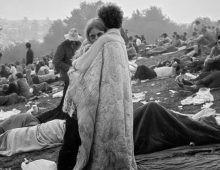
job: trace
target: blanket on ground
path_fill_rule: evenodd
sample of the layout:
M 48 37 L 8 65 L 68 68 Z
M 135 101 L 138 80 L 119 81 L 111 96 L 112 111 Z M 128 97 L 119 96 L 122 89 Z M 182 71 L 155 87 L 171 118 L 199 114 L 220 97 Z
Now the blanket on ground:
M 200 145 L 216 143 L 220 143 L 220 127 L 217 122 L 213 115 L 202 118 L 199 118 L 199 120 L 194 120 L 188 116 L 182 114 L 178 114 L 167 110 L 159 104 L 155 103 L 150 103 L 137 109 L 134 114 L 134 145 L 135 155 L 151 153 L 157 151 L 175 147 L 180 146 L 192 144 L 196 145 Z

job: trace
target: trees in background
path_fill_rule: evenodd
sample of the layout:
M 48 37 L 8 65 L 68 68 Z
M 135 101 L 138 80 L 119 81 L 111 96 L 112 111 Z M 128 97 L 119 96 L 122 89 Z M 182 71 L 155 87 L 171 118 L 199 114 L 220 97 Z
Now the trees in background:
M 124 19 L 123 25 L 124 29 L 128 29 L 129 35 L 145 35 L 147 43 L 154 43 L 157 38 L 163 33 L 167 33 L 169 35 L 173 34 L 173 32 L 181 33 L 186 32 L 190 33 L 191 25 L 189 24 L 177 24 L 164 14 L 160 8 L 153 6 L 141 11 L 139 10 L 134 11 L 131 17 Z M 74 27 L 78 29 L 79 32 L 83 37 L 84 33 L 84 27 L 88 20 L 96 16 L 96 11 L 100 5 L 105 3 L 101 1 L 87 3 L 89 2 L 82 2 L 78 8 L 73 9 L 70 16 L 63 20 L 57 20 L 52 23 L 46 22 L 50 24 L 50 28 L 48 32 L 44 37 L 42 43 L 35 41 L 31 41 L 35 56 L 40 57 L 44 55 L 55 51 L 57 47 L 64 39 L 64 35 L 68 32 L 70 28 Z M 17 60 L 19 61 L 25 57 L 26 50 L 24 45 L 26 42 L 18 43 L 7 48 L 3 53 L 3 57 L 1 62 L 13 62 Z M 40 30 L 43 26 L 35 21 L 31 21 L 32 29 L 30 30 Z M 209 18 L 198 18 L 206 24 L 215 23 Z M 29 21 L 26 17 L 22 22 L 25 27 L 29 28 L 28 25 Z M 26 31 L 24 41 L 28 34 L 29 35 L 28 31 Z M 35 33 L 35 36 L 37 37 L 40 35 Z
M 182 25 L 178 24 L 174 22 L 169 18 L 163 14 L 161 9 L 153 6 L 148 9 L 143 10 L 141 11 L 137 10 L 133 12 L 132 17 L 125 20 L 124 25 L 125 28 L 129 30 L 131 36 L 136 34 L 139 35 L 145 35 L 147 42 L 152 43 L 154 43 L 157 38 L 163 33 L 168 33 L 166 34 L 170 35 L 174 32 L 182 33 L 186 31 L 186 27 Z

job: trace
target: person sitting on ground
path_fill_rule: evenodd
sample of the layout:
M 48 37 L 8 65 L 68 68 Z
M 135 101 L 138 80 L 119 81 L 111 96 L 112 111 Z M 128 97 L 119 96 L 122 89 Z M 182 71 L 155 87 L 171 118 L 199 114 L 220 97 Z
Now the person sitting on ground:
M 8 78 L 11 73 L 10 72 L 5 65 L 2 65 L 0 71 L 0 77 L 3 77 Z
M 24 71 L 24 70 L 22 66 L 19 61 L 16 61 L 15 66 L 16 64 L 16 66 L 17 73 L 22 73 L 23 75 Z
M 147 43 L 146 39 L 144 35 L 141 35 L 141 41 L 143 44 L 147 44 Z
M 220 70 L 220 36 L 219 36 L 217 41 L 215 45 L 211 50 L 210 55 L 206 57 L 204 64 L 204 71 L 216 70 Z
M 185 31 L 181 37 L 181 40 L 185 42 L 186 40 L 187 42 L 187 33 Z
M 143 65 L 138 66 L 136 71 L 132 79 L 135 79 L 139 81 L 142 80 L 157 78 L 161 78 L 165 77 L 172 76 L 176 75 L 177 71 L 181 70 L 180 69 L 180 60 L 176 59 L 174 59 L 171 64 L 171 66 L 167 66 L 152 68 L 148 68 L 147 66 Z
M 16 75 L 17 83 L 19 94 L 20 95 L 25 97 L 28 98 L 32 97 L 33 95 L 30 91 L 30 87 L 28 83 L 27 82 L 26 78 L 24 78 L 22 73 L 17 73 Z
M 10 71 L 11 73 L 10 78 L 14 79 L 15 81 L 16 77 L 17 71 L 16 67 L 12 64 L 10 66 Z
M 182 88 L 186 90 L 189 90 L 195 92 L 199 90 L 199 89 L 203 87 L 210 88 L 219 88 L 220 86 L 220 71 L 213 71 L 211 72 L 207 72 L 200 75 L 199 78 L 193 79 L 195 80 L 188 81 L 184 80 L 178 81 L 178 85 Z
M 18 85 L 17 87 L 17 83 L 14 79 L 13 81 L 9 81 L 9 83 L 8 84 L 4 84 L 1 90 L 0 91 L 1 91 L 0 95 L 3 96 L 9 95 L 13 93 L 19 94 Z
M 200 21 L 198 20 L 196 20 L 193 24 L 192 26 L 193 30 L 193 32 L 195 32 L 199 34 L 200 34 L 202 27 L 202 25 Z
M 175 47 L 180 47 L 182 45 L 180 37 L 180 35 L 176 34 L 173 40 L 171 45 Z
M 49 74 L 49 68 L 45 63 L 44 61 L 40 61 L 39 63 L 40 67 L 37 73 L 37 75 L 44 75 Z
M 201 33 L 196 40 L 200 45 L 210 47 L 208 48 L 212 48 L 215 44 L 216 42 L 216 38 L 215 35 L 212 34 L 208 32 L 206 28 L 202 28 Z
M 132 42 L 129 41 L 127 45 L 127 49 L 126 47 L 127 51 L 128 57 L 129 60 L 133 59 L 136 55 L 137 57 L 137 53 L 135 47 L 134 47 Z
M 172 39 L 170 38 L 169 37 L 167 33 L 163 33 L 160 37 L 161 37 L 159 40 L 159 46 L 163 46 L 170 45 L 172 43 Z
M 59 80 L 58 76 L 52 73 L 47 74 L 43 75 L 39 75 L 31 74 L 31 70 L 29 69 L 27 69 L 26 72 L 26 77 L 29 85 L 38 84 L 45 82 L 49 84 L 55 82 Z
M 49 67 L 49 60 L 50 56 L 48 55 L 46 55 L 42 57 L 43 61 L 44 61 L 45 65 Z

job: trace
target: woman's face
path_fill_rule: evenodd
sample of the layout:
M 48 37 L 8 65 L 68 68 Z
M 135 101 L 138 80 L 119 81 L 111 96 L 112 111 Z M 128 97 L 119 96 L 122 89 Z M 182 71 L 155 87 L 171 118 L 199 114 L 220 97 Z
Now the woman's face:
M 89 33 L 89 41 L 93 44 L 98 38 L 104 34 L 104 31 L 102 31 L 96 28 L 92 28 L 90 32 Z

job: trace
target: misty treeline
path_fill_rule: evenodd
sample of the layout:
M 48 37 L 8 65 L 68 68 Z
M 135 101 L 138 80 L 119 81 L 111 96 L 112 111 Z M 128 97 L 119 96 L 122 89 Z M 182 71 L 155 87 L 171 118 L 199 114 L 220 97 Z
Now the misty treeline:
M 154 43 L 157 38 L 163 33 L 170 35 L 174 32 L 181 34 L 184 32 L 191 34 L 191 30 L 192 24 L 178 24 L 173 21 L 167 16 L 163 14 L 161 9 L 153 6 L 141 11 L 139 10 L 134 11 L 131 17 L 128 18 L 124 18 L 123 27 L 124 29 L 128 29 L 129 35 L 144 35 L 148 43 Z M 32 40 L 28 41 L 32 44 L 32 50 L 33 48 L 36 57 L 41 57 L 52 52 L 55 52 L 56 48 L 64 39 L 64 34 L 66 34 L 70 28 L 74 27 L 78 29 L 79 32 L 83 37 L 84 33 L 84 27 L 88 20 L 96 16 L 96 12 L 98 7 L 104 3 L 101 1 L 91 3 L 85 2 L 81 3 L 79 8 L 74 8 L 72 11 L 70 16 L 63 20 L 56 20 L 52 23 L 50 28 L 47 34 L 43 38 L 43 42 Z M 2 61 L 0 61 L 4 63 L 9 62 L 21 61 L 25 56 L 26 51 L 25 46 L 25 42 L 21 43 L 16 43 L 16 45 L 11 46 L 4 50 L 3 55 Z M 209 18 L 199 18 L 204 24 L 215 25 L 215 22 Z

